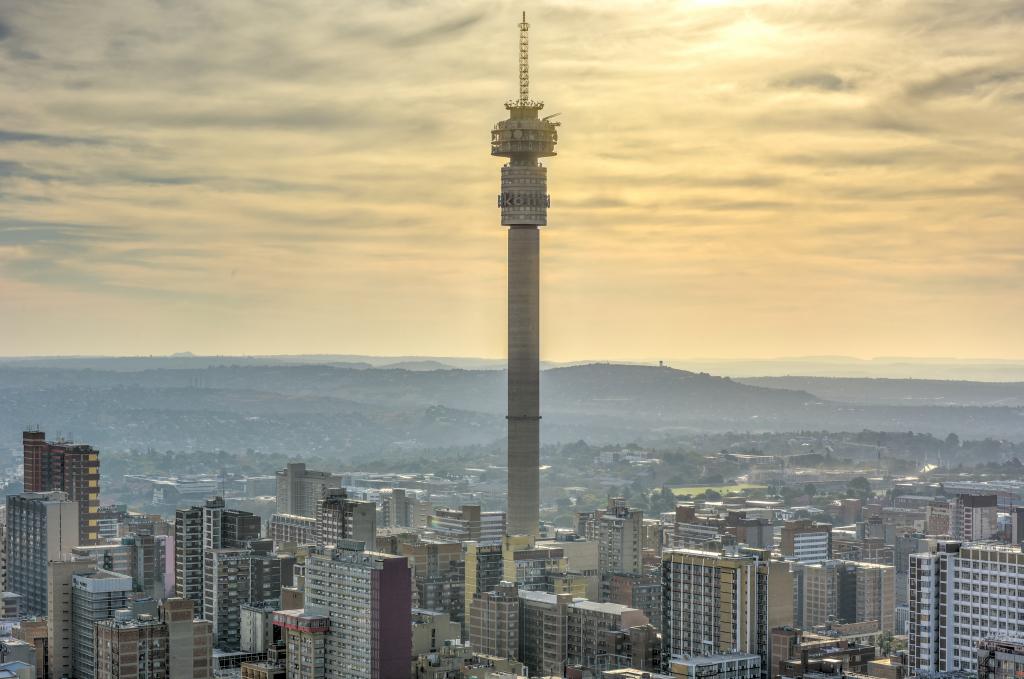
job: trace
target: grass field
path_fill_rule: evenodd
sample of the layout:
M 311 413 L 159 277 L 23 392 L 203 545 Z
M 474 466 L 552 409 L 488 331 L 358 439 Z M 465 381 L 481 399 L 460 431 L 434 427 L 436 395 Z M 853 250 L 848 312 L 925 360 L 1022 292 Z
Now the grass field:
M 672 488 L 672 492 L 676 495 L 698 495 L 709 489 L 713 490 L 723 495 L 731 494 L 749 490 L 758 490 L 767 488 L 767 486 L 759 484 L 737 483 L 739 484 L 717 485 L 701 485 L 676 487 Z

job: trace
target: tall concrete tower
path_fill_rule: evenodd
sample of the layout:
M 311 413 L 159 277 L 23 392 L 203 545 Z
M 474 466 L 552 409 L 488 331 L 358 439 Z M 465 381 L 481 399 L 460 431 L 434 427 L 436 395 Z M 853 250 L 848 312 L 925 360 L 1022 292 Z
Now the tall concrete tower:
M 538 535 L 539 528 L 539 227 L 546 224 L 546 212 L 551 200 L 546 191 L 546 169 L 537 159 L 555 155 L 558 123 L 538 117 L 544 103 L 531 100 L 529 96 L 528 30 L 524 11 L 520 32 L 519 55 L 519 98 L 504 104 L 510 116 L 493 127 L 491 139 L 491 155 L 509 158 L 501 170 L 501 193 L 498 197 L 502 225 L 508 227 L 508 498 L 507 531 L 509 535 Z

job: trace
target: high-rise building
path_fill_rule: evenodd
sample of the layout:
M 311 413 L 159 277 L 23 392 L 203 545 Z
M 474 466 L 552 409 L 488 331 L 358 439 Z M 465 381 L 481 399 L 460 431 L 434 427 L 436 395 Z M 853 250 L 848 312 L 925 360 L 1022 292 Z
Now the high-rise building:
M 663 603 L 662 609 L 663 665 L 667 669 L 673 660 L 688 656 L 739 652 L 759 655 L 765 677 L 771 664 L 770 630 L 774 627 L 793 624 L 793 580 L 787 563 L 771 560 L 767 551 L 748 549 L 738 550 L 733 553 L 719 553 L 688 549 L 664 551 L 662 563 Z
M 599 568 L 602 578 L 615 573 L 638 574 L 642 573 L 642 549 L 643 511 L 629 508 L 624 498 L 609 498 L 607 510 L 597 520 L 597 537 L 599 553 Z
M 452 621 L 449 615 L 442 611 L 433 611 L 416 608 L 411 611 L 412 633 L 412 657 L 425 656 L 438 653 L 452 643 L 459 643 L 461 639 L 461 626 L 458 622 Z
M 304 462 L 290 463 L 283 469 L 276 472 L 277 482 L 277 512 L 315 518 L 317 505 L 325 489 L 341 487 L 342 479 L 340 475 L 321 471 L 308 470 Z
M 660 573 L 650 572 L 639 574 L 614 574 L 606 577 L 602 582 L 601 600 L 607 602 L 614 603 L 641 610 L 649 620 L 651 625 L 660 630 L 661 626 L 662 586 Z
M 412 603 L 411 580 L 407 558 L 375 552 L 364 551 L 364 543 L 342 539 L 336 546 L 319 549 L 306 558 L 305 601 L 305 614 L 329 618 L 331 628 L 326 636 L 324 670 L 327 676 L 348 679 L 386 679 L 409 676 L 411 655 L 411 613 Z
M 528 30 L 524 12 L 520 26 L 519 99 L 505 103 L 510 117 L 496 124 L 491 132 L 491 155 L 509 158 L 501 170 L 501 192 L 498 198 L 502 224 L 508 227 L 508 519 L 508 535 L 537 535 L 539 531 L 539 294 L 540 226 L 547 224 L 546 212 L 550 201 L 546 187 L 546 169 L 537 159 L 555 155 L 558 123 L 538 116 L 544 104 L 529 97 Z
M 461 623 L 464 618 L 464 574 L 461 567 L 462 547 L 461 543 L 418 540 L 414 542 L 403 542 L 399 544 L 398 555 L 406 557 L 412 570 L 414 583 L 413 600 L 417 608 L 433 611 L 443 611 L 449 614 L 452 620 Z
M 23 436 L 24 462 L 24 487 L 26 492 L 37 492 L 64 491 L 79 507 L 78 515 L 80 527 L 79 544 L 88 545 L 99 541 L 100 464 L 98 451 L 88 445 L 65 442 L 48 442 L 43 431 L 24 431 Z
M 276 547 L 280 547 L 286 544 L 292 544 L 298 546 L 316 544 L 316 518 L 289 514 L 275 513 L 270 518 L 267 528 L 267 537 L 273 540 Z
M 0 591 L 5 591 L 7 587 L 7 510 L 6 504 L 0 505 Z
M 979 671 L 977 643 L 986 638 L 1021 638 L 1024 633 L 1024 554 L 1019 546 L 979 543 L 972 544 L 955 541 L 937 541 L 934 551 L 910 555 L 909 596 L 909 653 L 912 672 Z
M 74 577 L 79 574 L 86 575 L 96 573 L 97 569 L 95 559 L 81 557 L 73 559 L 63 559 L 50 561 L 46 569 L 46 580 L 49 593 L 45 614 L 46 618 L 48 659 L 47 663 L 51 677 L 74 677 L 74 651 L 76 630 L 74 624 Z
M 285 659 L 286 675 L 287 679 L 324 679 L 328 676 L 326 672 L 326 650 L 331 621 L 327 615 L 308 613 L 303 610 L 288 609 L 274 612 L 273 624 L 281 628 L 286 652 Z M 342 677 L 350 676 L 339 671 L 335 676 Z
M 829 560 L 811 564 L 805 564 L 795 568 L 798 604 L 795 617 L 796 626 L 807 628 L 838 623 L 843 624 L 877 622 L 880 631 L 892 633 L 894 629 L 895 599 L 894 585 L 896 572 L 893 566 L 870 563 L 836 560 Z
M 116 611 L 125 608 L 128 604 L 132 588 L 132 579 L 128 576 L 97 569 L 91 573 L 77 573 L 72 576 L 71 618 L 72 628 L 72 676 L 78 679 L 95 679 L 96 647 L 95 627 L 98 622 L 112 619 Z
M 568 574 L 568 561 L 561 547 L 537 546 L 532 537 L 524 535 L 506 536 L 503 542 L 504 550 L 504 564 L 502 579 L 513 583 L 522 590 L 551 592 L 570 591 L 581 597 L 586 591 L 586 582 L 581 577 L 578 582 L 580 588 L 567 590 L 558 583 L 566 583 L 564 576 Z
M 238 650 L 241 636 L 241 605 L 272 600 L 279 600 L 281 587 L 281 562 L 271 551 L 271 541 L 255 541 L 252 548 L 217 548 L 204 550 L 204 579 L 203 618 L 213 623 L 214 645 L 224 650 Z
M 398 528 L 405 527 L 420 528 L 425 527 L 432 510 L 431 503 L 427 500 L 412 494 L 413 491 L 401 488 L 382 488 L 379 492 L 380 503 L 379 524 L 381 528 Z
M 985 495 L 959 494 L 950 501 L 950 531 L 953 538 L 966 542 L 970 542 L 989 539 L 997 532 L 998 507 L 996 494 Z
M 213 677 L 211 626 L 210 622 L 193 619 L 193 602 L 187 599 L 171 598 L 161 603 L 157 615 L 137 614 L 128 608 L 115 611 L 113 618 L 96 623 L 96 679 L 209 679 Z
M 80 543 L 79 503 L 71 501 L 63 491 L 42 492 L 7 496 L 7 529 L 6 533 L 7 571 L 7 589 L 23 596 L 22 609 L 25 615 L 45 615 L 47 608 L 47 566 L 50 561 L 60 560 Z
M 42 679 L 52 676 L 49 671 L 49 634 L 47 620 L 43 618 L 22 619 L 12 631 L 13 638 L 29 644 L 34 648 L 34 658 L 32 664 L 36 670 L 36 676 Z
M 129 534 L 108 544 L 75 547 L 72 551 L 74 555 L 94 558 L 100 568 L 132 577 L 135 591 L 158 600 L 164 598 L 166 594 L 165 572 L 166 554 L 166 536 L 140 535 Z
M 178 597 L 191 599 L 195 604 L 198 611 L 203 611 L 204 551 L 223 548 L 244 548 L 253 540 L 259 540 L 261 528 L 260 517 L 249 512 L 225 509 L 223 498 L 218 497 L 207 500 L 203 505 L 175 511 L 175 592 Z
M 361 541 L 369 545 L 374 545 L 376 537 L 376 503 L 349 498 L 345 488 L 325 488 L 316 506 L 315 540 L 318 547 L 329 546 L 345 539 Z
M 476 594 L 490 592 L 503 580 L 504 562 L 503 546 L 499 544 L 482 545 L 473 541 L 463 542 L 463 581 L 464 611 L 469 611 L 471 607 Z
M 184 678 L 190 676 L 201 679 L 213 676 L 212 658 L 213 650 L 212 623 L 196 619 L 195 603 L 190 600 L 175 597 L 164 601 L 161 608 L 161 615 L 168 628 L 168 640 L 170 648 L 175 649 L 169 656 L 168 679 Z
M 982 639 L 978 645 L 978 679 L 1019 679 L 1020 676 L 1024 676 L 1024 641 L 1008 639 Z
M 543 592 L 519 590 L 519 648 L 518 659 L 528 666 L 531 676 L 564 676 L 568 641 L 568 607 L 576 599 L 571 593 L 551 594 Z
M 630 665 L 632 658 L 616 658 L 614 643 L 616 639 L 615 632 L 623 631 L 649 624 L 648 618 L 639 610 L 618 604 L 610 603 L 599 603 L 586 600 L 576 600 L 568 606 L 566 649 L 567 664 L 594 671 L 601 670 L 620 665 Z
M 468 616 L 469 642 L 478 653 L 503 658 L 516 658 L 519 651 L 518 643 L 519 625 L 519 600 L 518 591 L 513 583 L 503 582 L 489 592 L 478 592 L 473 595 Z
M 805 519 L 784 522 L 781 532 L 780 552 L 785 557 L 801 563 L 812 563 L 830 559 L 832 555 L 832 525 L 825 523 L 820 523 Z
M 278 606 L 276 601 L 269 602 L 265 601 L 245 604 L 240 605 L 240 638 L 239 647 L 241 651 L 251 653 L 268 653 L 275 644 L 275 629 L 273 623 L 273 614 Z
M 950 502 L 941 500 L 930 501 L 926 506 L 925 532 L 927 535 L 940 536 L 952 536 L 951 511 Z
M 506 517 L 504 512 L 494 511 L 481 511 L 480 505 L 464 505 L 459 509 L 437 508 L 428 518 L 428 528 L 440 538 L 455 541 L 474 541 L 484 544 L 500 543 L 506 532 Z
M 141 679 L 145 677 L 164 676 L 169 654 L 166 625 L 149 615 L 137 616 L 129 608 L 116 611 L 112 619 L 98 622 L 96 626 L 96 662 L 95 679 Z

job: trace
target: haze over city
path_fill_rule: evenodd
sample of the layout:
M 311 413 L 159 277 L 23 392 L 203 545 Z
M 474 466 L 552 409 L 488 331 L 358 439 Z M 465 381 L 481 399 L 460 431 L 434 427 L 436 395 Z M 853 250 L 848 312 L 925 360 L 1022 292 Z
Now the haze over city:
M 0 239 L 0 355 L 101 354 L 286 354 L 319 353 L 504 357 L 505 234 L 494 219 L 494 161 L 480 150 L 503 101 L 514 95 L 516 37 L 507 20 L 523 8 L 506 2 L 384 3 L 13 2 L 0 9 Z M 1024 231 L 1021 227 L 1024 84 L 1019 40 L 1024 23 L 1020 2 L 565 2 L 528 6 L 539 51 L 532 71 L 534 88 L 566 125 L 551 167 L 552 218 L 543 235 L 541 355 L 553 361 L 820 355 L 1019 358 L 1024 312 Z

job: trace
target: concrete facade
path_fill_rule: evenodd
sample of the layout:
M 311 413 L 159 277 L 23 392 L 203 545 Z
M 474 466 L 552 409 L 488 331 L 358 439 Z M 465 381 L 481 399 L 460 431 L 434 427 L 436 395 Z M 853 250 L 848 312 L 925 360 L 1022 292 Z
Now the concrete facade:
M 7 589 L 22 595 L 22 613 L 26 615 L 45 615 L 47 610 L 47 567 L 49 562 L 62 560 L 80 542 L 79 504 L 68 499 L 67 494 L 61 491 L 7 496 Z

